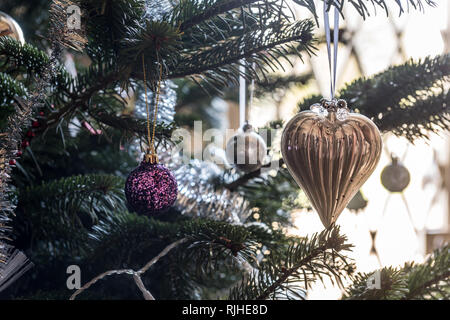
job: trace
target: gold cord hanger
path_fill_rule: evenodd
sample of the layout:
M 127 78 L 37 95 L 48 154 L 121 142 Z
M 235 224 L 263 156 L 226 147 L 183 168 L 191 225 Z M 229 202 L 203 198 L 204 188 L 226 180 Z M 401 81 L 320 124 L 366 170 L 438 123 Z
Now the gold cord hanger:
M 155 136 L 157 116 L 161 85 L 162 75 L 162 65 L 159 61 L 159 56 L 157 52 L 157 57 L 159 69 L 159 76 L 156 91 L 156 97 L 154 114 L 153 127 L 153 131 L 151 134 L 150 123 L 150 113 L 148 101 L 147 84 L 146 74 L 145 61 L 144 54 L 142 54 L 142 61 L 143 73 L 145 92 L 145 98 L 147 118 L 147 134 L 149 149 L 145 155 L 145 161 L 152 163 L 150 164 L 158 163 L 158 158 L 156 153 L 155 144 Z

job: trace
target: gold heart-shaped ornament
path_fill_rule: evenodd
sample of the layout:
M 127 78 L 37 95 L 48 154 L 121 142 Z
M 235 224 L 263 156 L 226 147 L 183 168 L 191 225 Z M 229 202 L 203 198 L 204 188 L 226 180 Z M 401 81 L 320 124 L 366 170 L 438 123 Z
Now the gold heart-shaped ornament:
M 284 162 L 297 183 L 307 195 L 326 229 L 335 222 L 349 202 L 374 171 L 379 161 L 382 150 L 382 141 L 380 133 L 376 125 L 368 118 L 360 114 L 348 112 L 345 100 L 322 100 L 322 104 L 315 104 L 311 106 L 311 110 L 301 112 L 289 121 L 284 129 L 281 141 L 281 149 Z

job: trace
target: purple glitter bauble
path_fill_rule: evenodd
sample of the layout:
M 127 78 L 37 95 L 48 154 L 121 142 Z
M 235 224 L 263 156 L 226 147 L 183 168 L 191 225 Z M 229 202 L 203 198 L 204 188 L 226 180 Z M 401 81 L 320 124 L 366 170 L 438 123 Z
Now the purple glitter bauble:
M 148 215 L 154 215 L 165 212 L 173 205 L 177 197 L 178 192 L 177 183 L 173 175 L 167 168 L 160 164 L 153 164 L 143 161 L 140 166 L 133 170 L 128 177 L 125 186 L 125 193 L 130 211 L 134 211 L 139 214 Z

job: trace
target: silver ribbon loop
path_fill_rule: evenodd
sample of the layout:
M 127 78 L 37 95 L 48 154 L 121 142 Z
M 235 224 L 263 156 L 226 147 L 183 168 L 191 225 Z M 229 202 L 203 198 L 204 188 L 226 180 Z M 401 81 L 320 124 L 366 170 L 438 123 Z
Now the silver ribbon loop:
M 334 11 L 334 42 L 334 60 L 332 64 L 331 57 L 331 44 L 330 33 L 329 14 L 327 11 L 327 1 L 324 1 L 324 24 L 327 46 L 328 60 L 329 64 L 330 80 L 331 99 L 334 99 L 334 96 L 336 88 L 337 59 L 338 48 L 339 32 L 339 11 L 337 7 L 338 3 L 336 5 Z
M 245 59 L 241 59 L 239 67 L 240 76 L 239 77 L 239 119 L 240 127 L 243 127 L 244 124 L 247 119 L 246 118 L 246 81 L 244 75 L 246 70 L 245 65 Z

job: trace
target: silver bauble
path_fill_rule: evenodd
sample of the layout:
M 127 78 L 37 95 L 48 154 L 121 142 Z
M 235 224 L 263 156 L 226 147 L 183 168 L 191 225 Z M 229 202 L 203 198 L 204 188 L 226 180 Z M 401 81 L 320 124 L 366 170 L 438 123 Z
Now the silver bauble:
M 356 213 L 362 210 L 367 206 L 368 202 L 368 201 L 364 196 L 361 191 L 362 190 L 359 190 L 348 204 L 347 207 L 350 211 L 356 212 Z
M 226 155 L 228 162 L 241 171 L 248 173 L 259 169 L 262 165 L 267 153 L 267 147 L 263 138 L 254 131 L 251 125 L 245 124 L 240 132 L 232 137 L 227 143 L 226 148 Z
M 226 151 L 211 143 L 207 146 L 205 148 L 203 152 L 203 160 L 211 162 L 218 166 L 222 168 L 229 168 L 231 167 L 226 157 Z
M 381 174 L 381 180 L 382 184 L 388 191 L 393 192 L 402 192 L 409 185 L 410 181 L 410 174 L 407 168 L 398 162 L 398 158 L 394 156 L 392 158 L 392 163 L 386 166 L 383 170 Z
M 0 11 L 0 36 L 9 36 L 15 39 L 21 43 L 22 44 L 26 43 L 25 42 L 22 30 L 18 23 L 17 23 L 12 17 L 5 13 Z

